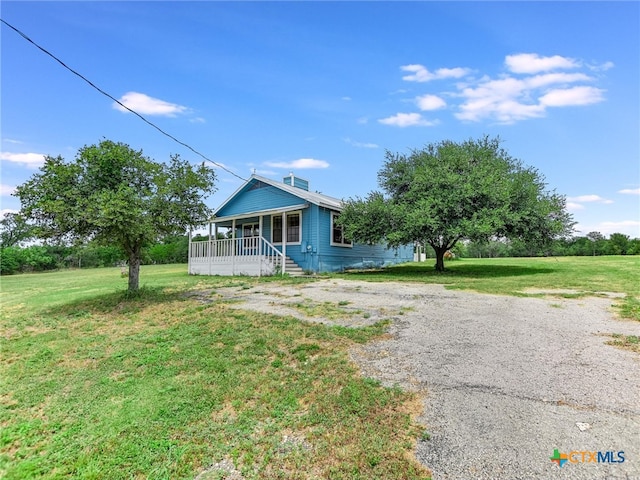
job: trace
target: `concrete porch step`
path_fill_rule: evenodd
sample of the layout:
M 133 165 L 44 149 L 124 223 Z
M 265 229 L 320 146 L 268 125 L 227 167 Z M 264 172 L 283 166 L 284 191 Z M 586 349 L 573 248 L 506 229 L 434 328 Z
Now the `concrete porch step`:
M 305 274 L 303 269 L 295 263 L 292 259 L 287 256 L 285 259 L 285 273 L 290 275 L 293 276 L 302 276 Z

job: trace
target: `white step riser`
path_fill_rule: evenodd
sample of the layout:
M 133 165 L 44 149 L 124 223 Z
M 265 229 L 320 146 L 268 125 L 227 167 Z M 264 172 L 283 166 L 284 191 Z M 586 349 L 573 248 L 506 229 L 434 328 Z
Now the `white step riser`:
M 304 273 L 303 269 L 299 266 L 292 260 L 288 257 L 287 257 L 285 261 L 285 273 L 286 273 L 293 276 L 299 276 L 304 275 Z

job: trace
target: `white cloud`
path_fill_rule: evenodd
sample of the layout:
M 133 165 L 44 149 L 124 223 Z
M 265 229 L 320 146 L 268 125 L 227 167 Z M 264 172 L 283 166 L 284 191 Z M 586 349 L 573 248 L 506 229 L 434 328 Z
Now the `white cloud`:
M 166 101 L 151 97 L 145 94 L 137 92 L 128 92 L 122 96 L 119 100 L 123 105 L 140 114 L 164 116 L 173 117 L 179 114 L 183 114 L 189 111 L 187 107 L 172 103 Z M 113 107 L 118 110 L 124 112 L 128 112 L 128 110 L 114 102 Z
M 206 119 L 205 119 L 202 117 L 197 117 L 190 119 L 189 122 L 194 123 L 200 123 L 198 124 L 206 123 Z
M 440 97 L 436 95 L 427 94 L 417 97 L 415 99 L 419 109 L 423 111 L 428 111 L 440 109 L 446 107 L 446 102 Z
M 628 235 L 633 238 L 640 238 L 640 221 L 634 220 L 624 220 L 622 221 L 607 221 L 592 225 L 588 225 L 580 224 L 575 227 L 580 234 L 585 235 L 589 232 L 597 231 L 607 236 L 611 235 L 613 233 L 622 233 Z
M 605 62 L 605 63 L 597 65 L 589 65 L 587 66 L 590 70 L 599 72 L 600 71 L 606 71 L 614 67 L 615 65 L 613 62 L 609 61 Z
M 594 202 L 608 204 L 614 203 L 612 200 L 606 199 L 598 195 L 592 194 L 582 195 L 574 197 L 567 197 L 567 201 L 576 202 Z
M 585 208 L 582 204 L 573 202 L 567 202 L 566 205 L 567 210 L 572 211 L 582 210 Z
M 343 139 L 346 143 L 355 147 L 362 148 L 379 148 L 379 145 L 378 145 L 374 143 L 366 143 L 355 141 L 347 137 Z
M 505 64 L 510 71 L 514 73 L 534 74 L 535 73 L 560 69 L 570 69 L 579 67 L 580 63 L 573 59 L 556 55 L 548 57 L 542 57 L 535 53 L 521 53 L 523 54 L 507 55 L 505 59 Z
M 588 86 L 577 86 L 566 89 L 558 89 L 552 90 L 542 96 L 539 100 L 542 105 L 555 107 L 588 105 L 601 102 L 604 98 L 603 94 L 604 90 Z
M 497 79 L 483 78 L 477 85 L 467 86 L 461 86 L 461 96 L 464 100 L 455 116 L 460 120 L 477 121 L 487 118 L 496 120 L 501 123 L 512 123 L 516 121 L 531 118 L 544 117 L 547 107 L 563 107 L 587 105 L 604 101 L 603 90 L 589 86 L 577 86 L 569 88 L 557 88 L 545 91 L 540 89 L 554 85 L 562 86 L 572 83 L 592 80 L 589 76 L 582 73 L 550 73 L 523 78 L 505 77 Z
M 352 99 L 352 98 L 348 96 L 344 96 L 340 98 L 344 101 L 351 101 Z
M 369 120 L 369 118 L 365 116 L 358 118 L 357 121 L 358 124 L 367 124 Z
M 396 126 L 400 127 L 419 126 L 431 126 L 435 125 L 435 122 L 431 122 L 423 118 L 421 114 L 417 113 L 397 113 L 397 114 L 383 119 L 379 119 L 378 122 L 382 124 Z
M 466 100 L 459 106 L 460 111 L 454 115 L 461 120 L 478 121 L 484 118 L 492 118 L 502 123 L 512 123 L 517 120 L 540 117 L 544 115 L 544 106 L 534 103 L 525 103 L 529 96 L 526 83 L 522 80 L 509 77 L 495 80 L 485 80 L 477 86 L 463 88 L 461 95 Z
M 615 202 L 613 200 L 607 199 L 595 194 L 589 194 L 573 197 L 567 197 L 567 203 L 566 205 L 568 210 L 573 211 L 581 210 L 585 209 L 584 203 L 593 203 L 608 204 L 612 204 Z
M 14 144 L 21 144 L 24 142 L 17 140 L 5 138 L 3 138 L 2 141 L 3 142 Z
M 519 53 L 505 56 L 505 69 L 498 76 L 484 75 L 474 78 L 468 75 L 473 71 L 467 67 L 445 68 L 432 71 L 422 64 L 410 64 L 401 66 L 403 81 L 426 82 L 438 79 L 462 79 L 451 82 L 448 90 L 416 96 L 414 100 L 419 110 L 428 111 L 454 107 L 454 116 L 461 121 L 477 122 L 488 120 L 503 124 L 511 124 L 522 120 L 545 117 L 550 108 L 585 106 L 603 102 L 607 91 L 594 85 L 602 76 L 591 73 L 605 71 L 614 65 L 610 62 L 591 66 L 582 60 L 558 55 L 544 56 L 537 53 Z M 382 123 L 400 126 L 430 123 L 410 112 L 378 120 Z
M 635 188 L 637 189 L 623 189 L 618 191 L 618 193 L 624 194 L 639 195 L 640 195 L 640 188 Z
M 591 81 L 593 78 L 583 73 L 548 73 L 546 74 L 536 75 L 532 77 L 524 78 L 523 81 L 523 87 L 533 89 L 555 84 L 565 84 L 578 82 Z
M 4 218 L 5 216 L 6 215 L 10 213 L 19 213 L 19 211 L 14 209 L 1 209 L 0 212 L 0 219 Z
M 11 196 L 15 191 L 15 187 L 8 185 L 4 184 L 0 184 L 0 196 Z
M 544 115 L 544 108 L 540 105 L 529 103 L 523 103 L 526 97 L 526 83 L 522 80 L 508 77 L 499 79 L 483 79 L 478 86 L 462 88 L 461 96 L 466 99 L 460 106 L 460 111 L 454 115 L 461 120 L 478 121 L 484 118 L 494 118 L 502 123 L 511 123 L 516 120 L 538 117 Z
M 20 153 L 4 152 L 0 152 L 0 160 L 6 161 L 19 164 L 24 165 L 32 169 L 36 169 L 43 165 L 45 156 L 44 154 L 36 153 Z
M 269 167 L 275 168 L 294 169 L 320 169 L 327 168 L 330 166 L 328 162 L 321 160 L 314 159 L 310 158 L 302 158 L 293 161 L 287 162 L 264 162 Z
M 410 65 L 400 66 L 401 70 L 412 74 L 403 76 L 402 79 L 406 81 L 423 82 L 427 82 L 433 80 L 451 78 L 461 78 L 470 73 L 469 69 L 460 67 L 452 68 L 441 68 L 431 73 L 427 68 L 419 64 L 411 64 Z

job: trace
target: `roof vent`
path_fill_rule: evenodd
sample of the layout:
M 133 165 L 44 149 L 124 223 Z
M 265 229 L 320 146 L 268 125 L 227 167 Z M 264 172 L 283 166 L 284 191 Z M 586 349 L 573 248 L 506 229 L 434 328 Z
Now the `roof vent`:
M 283 178 L 283 183 L 309 192 L 309 183 L 307 180 L 297 177 L 291 172 L 289 175 Z

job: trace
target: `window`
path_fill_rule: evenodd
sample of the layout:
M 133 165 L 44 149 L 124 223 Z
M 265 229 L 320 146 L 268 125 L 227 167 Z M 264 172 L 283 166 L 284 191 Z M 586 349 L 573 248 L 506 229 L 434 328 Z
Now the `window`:
M 282 243 L 282 216 L 273 216 L 272 219 L 272 243 Z
M 338 213 L 331 213 L 331 245 L 337 246 L 352 247 L 352 242 L 344 238 L 343 227 L 336 224 L 335 219 L 337 219 L 339 215 Z
M 251 237 L 255 237 L 260 236 L 259 228 L 259 224 L 244 224 L 242 228 L 243 228 L 242 232 L 244 233 L 241 235 L 245 238 Z
M 286 216 L 287 226 L 287 243 L 300 243 L 300 214 L 292 214 Z
M 301 244 L 301 214 L 298 212 L 294 213 L 290 213 L 286 214 L 286 243 Z M 272 243 L 277 244 L 282 243 L 283 235 L 282 215 L 276 215 L 272 217 Z

